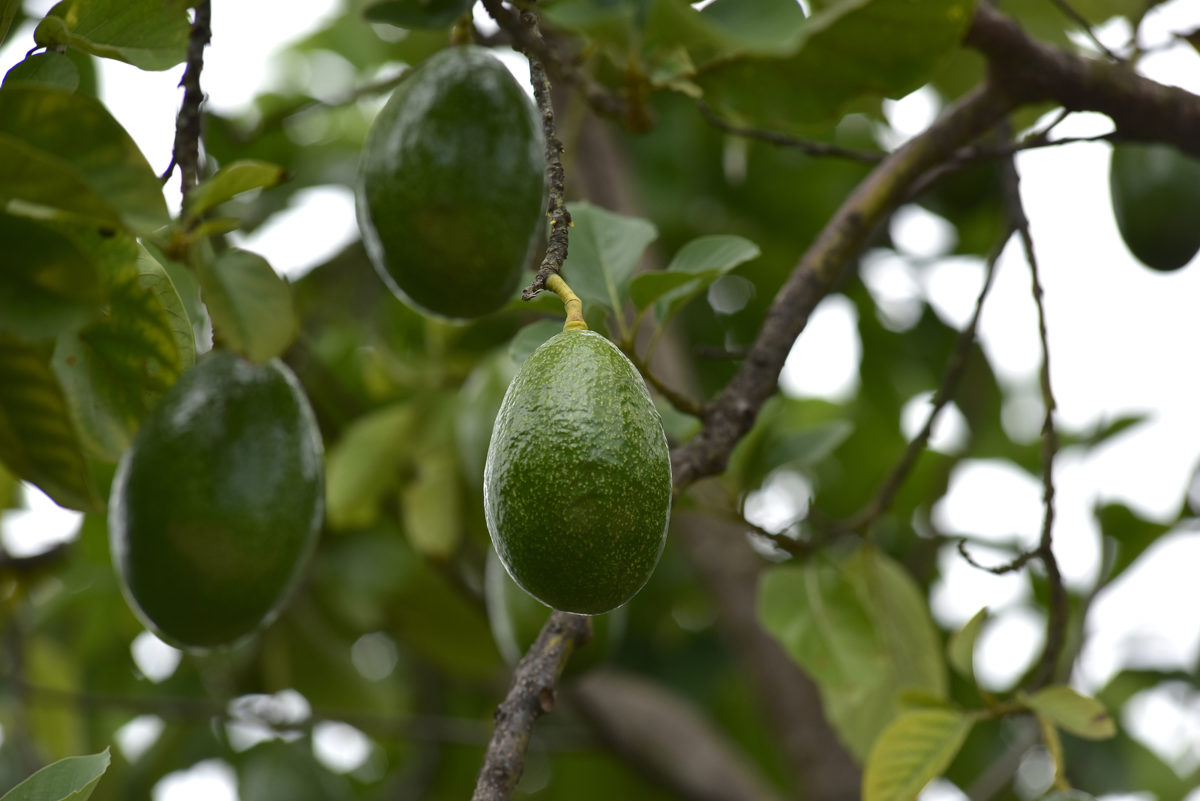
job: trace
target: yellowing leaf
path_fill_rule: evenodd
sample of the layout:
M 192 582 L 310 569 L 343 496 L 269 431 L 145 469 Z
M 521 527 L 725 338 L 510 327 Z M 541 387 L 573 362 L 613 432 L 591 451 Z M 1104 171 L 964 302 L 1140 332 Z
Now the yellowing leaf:
M 1116 734 L 1115 723 L 1104 706 L 1096 699 L 1082 695 L 1066 685 L 1052 685 L 1030 695 L 1020 694 L 1018 700 L 1037 713 L 1046 717 L 1067 732 L 1086 739 L 1108 739 Z
M 865 768 L 863 783 L 863 801 L 913 801 L 928 782 L 942 774 L 957 754 L 975 722 L 975 716 L 953 709 L 923 709 L 904 713 L 896 718 L 882 733 L 872 749 Z

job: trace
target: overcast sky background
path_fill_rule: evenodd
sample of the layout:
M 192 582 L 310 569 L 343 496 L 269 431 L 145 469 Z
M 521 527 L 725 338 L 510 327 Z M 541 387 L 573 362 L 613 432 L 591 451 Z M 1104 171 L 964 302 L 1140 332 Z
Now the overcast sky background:
M 1065 449 L 1056 462 L 1057 515 L 1054 544 L 1066 581 L 1075 590 L 1090 588 L 1100 569 L 1100 541 L 1090 510 L 1098 502 L 1119 501 L 1156 520 L 1174 519 L 1200 458 L 1200 265 L 1167 275 L 1150 272 L 1129 256 L 1117 233 L 1108 198 L 1108 145 L 1090 142 L 1022 153 L 1016 159 L 1044 284 L 1059 427 L 1078 432 L 1129 413 L 1148 413 L 1150 421 L 1087 454 Z M 1096 600 L 1088 640 L 1074 682 L 1084 691 L 1095 691 L 1123 666 L 1193 669 L 1200 653 L 1200 539 L 1194 526 L 1170 533 Z M 338 0 L 296 0 L 284 15 L 272 3 L 216 3 L 202 82 L 211 109 L 240 113 L 262 89 L 304 85 L 319 98 L 343 94 L 353 75 L 350 66 L 330 52 L 306 61 L 279 57 L 280 50 L 338 12 Z M 865 254 L 862 279 L 897 328 L 924 302 L 959 328 L 969 319 L 984 273 L 979 259 L 951 257 L 917 269 L 953 249 L 954 227 L 917 207 L 899 211 L 890 229 L 898 249 Z M 962 625 L 984 605 L 995 615 L 980 641 L 977 670 L 985 686 L 1006 688 L 1041 650 L 1043 627 L 1024 576 L 995 576 L 972 568 L 947 549 L 933 599 L 933 614 L 946 626 Z M 1037 377 L 1040 354 L 1028 267 L 1014 239 L 1004 254 L 981 321 L 980 340 L 1004 386 L 1015 390 L 1003 420 L 1014 438 L 1036 439 L 1042 419 Z M 940 528 L 1002 542 L 1036 543 L 1042 515 L 1040 482 L 1003 463 L 969 459 L 954 475 L 949 494 L 933 511 Z M 299 193 L 296 205 L 238 243 L 263 255 L 282 273 L 296 277 L 357 238 L 352 193 L 343 187 L 323 187 Z M 791 395 L 845 399 L 856 388 L 859 348 L 853 309 L 843 298 L 831 297 L 819 307 L 790 356 L 780 387 Z M 157 172 L 169 164 L 182 67 L 154 74 L 102 58 L 98 63 L 102 97 L 116 118 L 130 131 Z M 1122 725 L 1185 774 L 1200 764 L 1200 694 L 1183 684 L 1141 693 L 1120 715 Z M 1155 80 L 1200 93 L 1200 55 L 1170 35 L 1200 27 L 1200 2 L 1173 0 L 1151 13 L 1142 29 L 1143 45 L 1164 48 L 1141 61 L 1140 70 Z M 26 493 L 28 510 L 2 513 L 0 535 L 12 554 L 30 554 L 77 533 L 78 519 L 34 491 Z M 154 801 L 236 800 L 231 767 L 212 760 L 160 782 Z M 808 487 L 801 476 L 779 474 L 747 503 L 757 523 L 778 527 L 804 511 Z M 369 744 L 357 730 L 334 724 L 314 733 L 316 755 L 335 770 L 352 770 L 369 757 Z M 920 91 L 888 106 L 890 146 L 925 128 L 938 110 L 934 94 Z M 135 641 L 134 658 L 148 676 L 162 680 L 174 670 L 180 655 L 147 633 Z M 131 755 L 150 744 L 163 726 L 159 719 L 143 715 L 120 732 L 119 745 Z M 963 447 L 965 424 L 952 406 L 935 432 L 934 447 L 950 451 Z M 0 54 L 0 75 L 32 48 L 31 23 L 13 32 Z M 1059 136 L 1089 136 L 1112 130 L 1101 115 L 1079 114 L 1058 127 Z M 924 421 L 928 395 L 912 399 L 902 419 L 907 433 L 914 434 Z M 1098 31 L 1105 44 L 1120 51 L 1131 38 L 1128 26 L 1118 21 Z M 941 781 L 926 790 L 924 801 L 964 798 L 953 786 Z M 305 699 L 283 693 L 275 702 L 304 715 Z M 247 746 L 266 734 L 244 726 L 238 735 Z M 53 2 L 26 2 L 28 13 L 40 17 Z M 1006 556 L 980 548 L 975 557 L 1000 563 Z M 165 189 L 170 203 L 178 205 L 178 178 Z M 522 58 L 505 59 L 525 82 Z M 1200 507 L 1200 488 L 1193 487 L 1193 510 Z

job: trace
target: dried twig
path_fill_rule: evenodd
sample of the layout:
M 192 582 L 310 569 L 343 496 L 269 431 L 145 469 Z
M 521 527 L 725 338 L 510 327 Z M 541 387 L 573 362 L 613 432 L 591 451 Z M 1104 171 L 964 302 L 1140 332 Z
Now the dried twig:
M 592 635 L 591 618 L 557 611 L 550 617 L 533 645 L 517 666 L 509 693 L 496 712 L 496 726 L 481 769 L 472 801 L 508 801 L 524 769 L 525 755 L 534 723 L 538 717 L 554 708 L 557 682 L 567 661 L 575 648 L 585 643 Z
M 1032 293 L 1038 313 L 1038 326 L 1042 357 L 1039 380 L 1044 408 L 1044 418 L 1042 430 L 1042 474 L 1044 511 L 1042 528 L 1036 553 L 1045 567 L 1050 589 L 1046 641 L 1039 668 L 1033 679 L 1033 687 L 1042 686 L 1055 678 L 1066 635 L 1068 606 L 1067 594 L 1052 545 L 1052 532 L 1055 515 L 1055 487 L 1053 477 L 1053 467 L 1058 448 L 1058 437 L 1054 422 L 1056 403 L 1051 383 L 1050 358 L 1043 289 L 1029 225 L 1019 194 L 1019 177 L 1014 163 L 1009 159 L 1006 170 L 1006 191 L 1009 216 L 1018 233 L 1031 273 Z
M 559 274 L 567 257 L 571 216 L 565 205 L 565 176 L 561 158 L 563 146 L 557 134 L 551 94 L 551 86 L 542 57 L 549 52 L 538 26 L 536 14 L 530 10 L 521 10 L 518 23 L 514 23 L 511 14 L 504 9 L 498 0 L 485 0 L 484 5 L 489 13 L 514 39 L 528 59 L 530 67 L 530 81 L 543 126 L 547 183 L 549 190 L 547 214 L 549 222 L 549 237 L 545 255 L 533 282 L 521 292 L 523 300 L 530 300 L 545 288 L 545 281 L 553 274 Z
M 184 88 L 184 96 L 177 118 L 172 160 L 161 177 L 165 183 L 176 165 L 180 170 L 183 205 L 186 211 L 190 189 L 197 184 L 199 171 L 199 145 L 201 133 L 201 120 L 200 107 L 204 98 L 200 83 L 204 49 L 211 40 L 211 0 L 200 0 L 194 7 L 194 17 L 189 36 L 185 69 L 179 85 Z
M 868 504 L 843 524 L 847 528 L 859 531 L 866 530 L 889 509 L 897 493 L 926 446 L 940 413 L 953 398 L 965 372 L 971 348 L 974 344 L 979 321 L 985 300 L 992 286 L 999 258 L 1012 232 L 1010 227 L 1004 232 L 988 258 L 984 282 L 977 297 L 973 314 L 967 325 L 958 335 L 955 346 L 945 368 L 942 380 L 931 402 L 931 409 L 921 430 L 908 444 L 898 461 Z

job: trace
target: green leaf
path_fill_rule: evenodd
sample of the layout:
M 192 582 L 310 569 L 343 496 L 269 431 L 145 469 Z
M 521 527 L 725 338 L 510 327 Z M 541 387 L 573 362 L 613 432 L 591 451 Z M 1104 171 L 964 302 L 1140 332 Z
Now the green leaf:
M 534 350 L 547 340 L 563 330 L 563 322 L 558 320 L 541 320 L 524 327 L 514 336 L 509 345 L 509 352 L 512 362 L 518 366 L 523 363 Z
M 470 11 L 475 0 L 384 0 L 365 7 L 363 13 L 364 17 L 371 22 L 380 22 L 411 29 L 441 29 L 453 25 L 457 19 Z
M 4 79 L 4 86 L 14 85 L 20 82 L 46 85 L 74 92 L 79 86 L 79 74 L 78 69 L 68 56 L 57 52 L 50 51 L 37 53 L 28 56 L 9 70 Z
M 52 758 L 68 757 L 86 748 L 84 721 L 76 711 L 50 698 L 35 695 L 29 701 L 29 715 L 30 737 Z M 49 637 L 41 636 L 27 641 L 25 649 L 25 669 L 41 688 L 69 695 L 80 693 L 83 668 L 74 654 Z
M 1052 685 L 1029 695 L 1020 692 L 1017 699 L 1029 708 L 1049 719 L 1066 731 L 1086 739 L 1106 739 L 1116 735 L 1116 725 L 1103 704 L 1093 698 L 1082 695 L 1066 685 Z
M 63 387 L 86 451 L 95 458 L 114 463 L 131 442 L 142 420 L 188 366 L 195 362 L 195 345 L 191 324 L 180 298 L 166 272 L 151 255 L 131 241 L 128 261 L 113 269 L 106 315 L 80 331 L 60 335 L 51 364 Z
M 11 27 L 12 23 L 22 6 L 22 0 L 0 0 L 0 44 L 3 44 Z
M 47 765 L 23 781 L 3 796 L 0 801 L 86 801 L 109 766 L 111 759 L 108 748 L 94 755 L 68 757 Z
M 299 325 L 292 302 L 290 287 L 261 256 L 247 251 L 231 249 L 221 253 L 210 263 L 202 263 L 197 272 L 203 298 L 212 320 L 215 341 L 244 355 L 252 361 L 262 363 L 282 354 L 295 338 Z
M 27 84 L 0 87 L 0 204 L 7 204 L 7 213 L 33 217 L 71 219 L 109 228 L 125 227 L 135 234 L 147 234 L 170 221 L 160 181 L 127 132 L 95 98 L 50 87 Z
M 960 750 L 976 720 L 975 716 L 957 710 L 945 709 L 925 709 L 903 713 L 885 729 L 872 749 L 865 767 L 863 783 L 863 801 L 912 801 L 930 781 L 943 773 Z
M 410 402 L 390 406 L 357 419 L 328 451 L 326 471 L 326 518 L 331 528 L 338 530 L 366 527 L 377 519 L 383 493 L 397 484 L 399 467 L 410 454 L 408 444 L 417 420 L 416 411 Z
M 973 682 L 975 678 L 973 660 L 976 640 L 988 618 L 988 610 L 985 606 L 977 612 L 963 627 L 951 637 L 947 647 L 947 651 L 950 664 L 961 676 Z
M 918 4 L 907 0 L 841 0 L 815 13 L 803 27 L 792 54 L 786 58 L 748 58 L 716 60 L 711 67 L 703 67 L 692 80 L 703 89 L 705 101 L 723 113 L 749 120 L 765 128 L 792 130 L 804 124 L 831 119 L 850 101 L 863 95 L 899 98 L 924 83 L 939 60 L 959 43 L 973 14 L 974 0 L 927 0 Z
M 38 45 L 47 48 L 64 45 L 98 56 L 123 61 L 145 70 L 159 71 L 171 68 L 185 60 L 190 26 L 187 12 L 188 0 L 64 0 L 55 5 L 35 29 L 34 38 Z
M 656 301 L 662 301 L 659 316 L 663 324 L 695 297 L 703 292 L 719 278 L 741 264 L 760 255 L 760 250 L 754 243 L 742 237 L 729 235 L 700 236 L 686 244 L 678 251 L 665 271 L 645 274 L 637 277 L 630 286 L 629 293 L 634 304 L 639 310 Z
M 200 183 L 188 195 L 187 220 L 194 220 L 209 210 L 247 191 L 274 186 L 283 180 L 285 173 L 284 169 L 277 165 L 262 161 L 248 159 L 234 162 L 222 167 L 210 178 Z
M 0 335 L 0 458 L 15 475 L 36 485 L 61 506 L 82 511 L 96 511 L 100 503 L 86 464 L 81 443 L 72 422 L 63 392 L 50 366 L 50 348 L 25 344 L 11 337 Z
M 802 566 L 784 565 L 766 570 L 759 585 L 759 617 L 764 626 L 817 683 L 826 713 L 843 742 L 860 758 L 865 758 L 877 736 L 899 711 L 901 692 L 915 690 L 935 698 L 946 698 L 947 682 L 938 636 L 919 588 L 910 576 L 887 556 L 865 545 L 839 565 L 814 560 Z
M 569 253 L 562 276 L 585 304 L 585 312 L 589 303 L 600 305 L 612 311 L 621 309 L 635 270 L 645 249 L 658 235 L 654 225 L 643 219 L 627 217 L 587 203 L 572 204 L 570 209 L 574 225 L 571 233 Z
M 4 243 L 3 261 L 0 265 L 0 333 L 10 333 L 27 340 L 39 340 L 53 337 L 64 331 L 77 328 L 98 313 L 105 296 L 101 271 L 93 255 L 59 230 L 27 219 L 0 213 L 0 242 Z
M 1160 523 L 1143 519 L 1127 506 L 1115 503 L 1110 503 L 1099 507 L 1094 512 L 1102 535 L 1115 541 L 1117 547 L 1110 580 L 1116 577 L 1129 567 L 1152 545 L 1173 528 L 1174 523 Z
M 763 54 L 792 52 L 797 39 L 802 35 L 805 19 L 800 5 L 792 0 L 717 0 L 704 8 L 701 14 L 744 52 Z
M 451 451 L 443 447 L 439 450 L 431 450 L 416 461 L 416 478 L 404 487 L 401 494 L 402 518 L 407 536 L 414 549 L 426 556 L 444 560 L 451 556 L 458 545 L 462 532 L 462 494 L 458 480 L 458 467 Z

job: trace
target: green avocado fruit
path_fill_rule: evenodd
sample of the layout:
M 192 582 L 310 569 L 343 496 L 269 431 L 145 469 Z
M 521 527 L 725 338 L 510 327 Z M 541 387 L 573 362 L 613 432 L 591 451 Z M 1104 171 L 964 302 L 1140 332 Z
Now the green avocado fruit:
M 553 335 L 528 357 L 509 386 L 494 425 L 484 472 L 485 517 L 495 550 L 510 575 L 527 592 L 550 607 L 583 615 L 608 612 L 630 600 L 649 580 L 664 547 L 672 494 L 671 469 L 667 444 L 660 417 L 638 372 L 624 355 L 604 337 L 590 330 L 572 330 Z
M 232 353 L 216 350 L 183 374 L 146 418 L 119 465 L 109 500 L 109 535 L 113 561 L 128 602 L 144 623 L 167 642 L 186 647 L 207 648 L 232 642 L 273 620 L 296 586 L 315 548 L 323 514 L 323 449 L 313 412 L 295 375 L 278 359 L 257 366 Z
M 1159 144 L 1128 143 L 1115 145 L 1111 154 L 1110 189 L 1114 212 L 1121 236 L 1132 254 L 1146 266 L 1161 272 L 1174 271 L 1188 264 L 1200 249 L 1200 162 L 1181 153 L 1175 147 Z
M 356 194 L 359 225 L 369 256 L 381 278 L 399 298 L 423 313 L 458 320 L 476 318 L 496 310 L 512 299 L 531 256 L 544 209 L 544 141 L 539 119 L 530 99 L 499 60 L 476 46 L 455 46 L 431 56 L 401 82 L 371 126 L 362 156 Z

